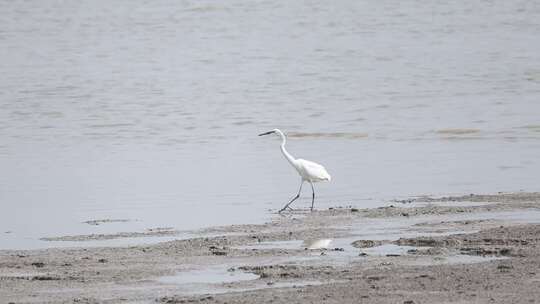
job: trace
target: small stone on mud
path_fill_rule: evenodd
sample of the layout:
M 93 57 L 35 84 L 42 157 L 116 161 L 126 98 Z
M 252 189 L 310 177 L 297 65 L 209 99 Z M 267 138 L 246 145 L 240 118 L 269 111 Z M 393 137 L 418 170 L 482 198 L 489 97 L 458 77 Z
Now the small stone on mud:
M 213 298 L 213 296 L 209 296 L 201 298 L 200 297 L 200 301 L 212 300 Z
M 379 241 L 369 240 L 357 240 L 355 241 L 350 244 L 354 247 L 359 248 L 368 248 L 377 246 L 382 244 L 384 242 Z
M 512 268 L 513 270 L 513 267 L 508 265 L 498 265 L 497 269 L 501 271 L 502 272 L 509 272 Z
M 107 261 L 109 260 L 102 258 L 98 260 L 98 262 L 103 263 L 109 262 Z
M 32 263 L 31 264 L 31 265 L 37 267 L 37 268 L 41 268 L 44 267 L 45 264 L 42 262 L 34 262 Z

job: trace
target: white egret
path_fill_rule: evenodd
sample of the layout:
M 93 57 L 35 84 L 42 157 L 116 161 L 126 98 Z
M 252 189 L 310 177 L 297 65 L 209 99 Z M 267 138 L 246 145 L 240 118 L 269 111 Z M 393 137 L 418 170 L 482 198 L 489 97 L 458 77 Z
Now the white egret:
M 283 211 L 288 208 L 292 210 L 292 208 L 288 206 L 293 202 L 300 197 L 301 192 L 304 182 L 309 182 L 311 186 L 312 190 L 312 200 L 311 211 L 313 211 L 315 196 L 314 188 L 313 183 L 323 181 L 330 181 L 331 177 L 324 167 L 321 165 L 307 160 L 301 159 L 296 159 L 290 154 L 289 154 L 285 148 L 286 141 L 286 137 L 282 131 L 278 129 L 274 129 L 272 130 L 258 135 L 260 136 L 272 134 L 276 134 L 279 135 L 282 141 L 281 144 L 281 149 L 282 153 L 290 164 L 295 168 L 301 177 L 301 182 L 299 190 L 296 196 L 281 209 L 279 211 L 280 214 Z

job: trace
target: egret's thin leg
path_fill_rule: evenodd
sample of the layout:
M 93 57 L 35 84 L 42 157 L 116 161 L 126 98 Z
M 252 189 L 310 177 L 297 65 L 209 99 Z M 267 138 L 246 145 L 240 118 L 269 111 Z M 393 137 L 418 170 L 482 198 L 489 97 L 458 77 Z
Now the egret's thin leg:
M 300 195 L 304 181 L 302 180 L 299 190 L 296 196 L 288 203 L 281 209 L 277 212 L 280 213 L 286 209 L 288 208 L 292 210 L 293 209 L 289 207 L 290 204 L 300 197 Z
M 315 196 L 314 187 L 312 182 L 310 182 L 310 183 L 312 190 L 312 202 L 311 211 L 313 211 L 314 205 Z

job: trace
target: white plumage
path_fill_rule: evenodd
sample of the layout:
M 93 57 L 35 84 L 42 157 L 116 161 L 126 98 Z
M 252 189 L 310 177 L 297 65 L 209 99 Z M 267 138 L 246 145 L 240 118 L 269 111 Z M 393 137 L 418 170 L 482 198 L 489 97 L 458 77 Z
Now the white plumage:
M 297 169 L 304 181 L 316 182 L 323 181 L 330 181 L 331 177 L 323 166 L 314 162 L 302 159 L 296 159 L 295 161 L 298 167 Z
M 297 171 L 301 177 L 301 183 L 300 188 L 297 195 L 279 211 L 280 213 L 288 208 L 292 210 L 289 206 L 292 202 L 299 198 L 302 188 L 304 182 L 309 182 L 311 186 L 312 190 L 312 203 L 311 210 L 313 210 L 315 195 L 313 184 L 315 182 L 326 181 L 330 181 L 331 177 L 330 175 L 323 166 L 314 162 L 302 159 L 296 159 L 285 149 L 286 139 L 285 135 L 281 130 L 277 129 L 272 130 L 258 135 L 260 136 L 272 134 L 276 133 L 275 134 L 279 135 L 282 141 L 281 146 L 281 150 L 283 154 L 287 160 Z

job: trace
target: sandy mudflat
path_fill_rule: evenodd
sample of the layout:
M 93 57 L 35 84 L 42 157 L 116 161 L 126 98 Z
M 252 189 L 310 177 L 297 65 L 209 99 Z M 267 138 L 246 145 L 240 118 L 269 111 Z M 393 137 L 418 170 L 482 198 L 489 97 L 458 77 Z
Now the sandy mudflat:
M 23 251 L 0 251 L 0 303 L 29 303 L 255 303 L 537 303 L 540 298 L 540 192 L 489 195 L 469 195 L 461 197 L 423 198 L 393 202 L 391 206 L 375 209 L 339 208 L 312 212 L 298 211 L 282 216 L 276 215 L 272 222 L 260 225 L 243 225 L 211 228 L 196 232 L 200 237 L 131 247 L 55 249 Z M 318 239 L 332 239 L 329 248 L 306 250 Z M 84 236 L 58 236 L 53 240 L 84 240 Z M 130 236 L 128 233 L 102 237 L 106 239 Z M 167 230 L 166 235 L 175 233 Z

